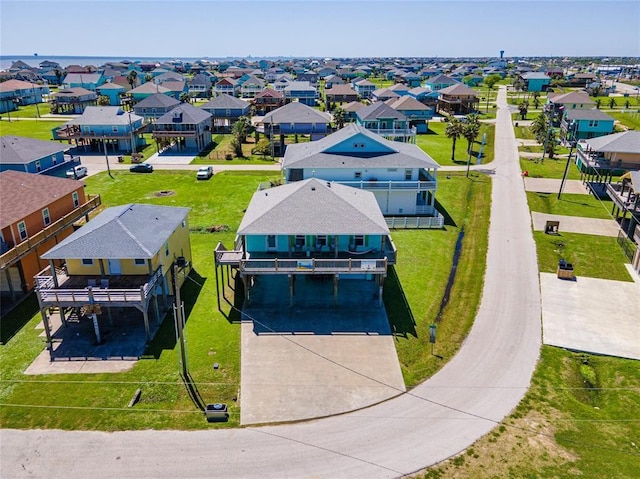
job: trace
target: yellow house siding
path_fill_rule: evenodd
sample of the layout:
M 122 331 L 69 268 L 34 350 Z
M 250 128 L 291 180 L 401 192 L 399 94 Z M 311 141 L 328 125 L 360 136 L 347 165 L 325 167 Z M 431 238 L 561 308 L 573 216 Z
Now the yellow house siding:
M 99 261 L 96 259 L 93 260 L 93 265 L 83 265 L 81 259 L 66 259 L 67 270 L 69 275 L 99 275 L 101 274 Z

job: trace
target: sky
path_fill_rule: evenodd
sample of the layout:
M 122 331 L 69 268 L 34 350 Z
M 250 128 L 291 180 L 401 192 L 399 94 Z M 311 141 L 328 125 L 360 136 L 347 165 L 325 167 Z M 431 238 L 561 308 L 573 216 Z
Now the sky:
M 225 57 L 230 56 L 361 57 L 459 57 L 494 57 L 503 49 L 506 57 L 527 56 L 640 56 L 640 0 L 604 1 L 509 1 L 457 0 L 437 1 L 425 0 L 403 1 L 376 0 L 308 1 L 193 1 L 189 0 L 65 1 L 0 0 L 0 55 L 49 55 L 148 57 Z

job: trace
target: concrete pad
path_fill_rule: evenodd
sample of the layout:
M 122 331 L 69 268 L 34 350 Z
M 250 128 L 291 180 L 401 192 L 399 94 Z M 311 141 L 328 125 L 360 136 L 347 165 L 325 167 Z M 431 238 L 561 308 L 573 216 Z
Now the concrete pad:
M 606 280 L 583 277 L 579 277 L 574 281 L 560 280 L 552 273 L 540 273 L 543 327 L 543 343 L 575 350 L 640 360 L 640 283 Z
M 30 375 L 48 374 L 107 373 L 116 373 L 129 371 L 144 354 L 146 347 L 146 337 L 141 313 L 119 309 L 112 313 L 112 322 L 110 323 L 106 314 L 98 316 L 102 344 L 97 344 L 92 321 L 85 317 L 68 319 L 66 328 L 62 325 L 59 313 L 54 313 L 49 316 L 52 331 L 53 351 L 43 350 L 23 373 Z M 42 322 L 35 326 L 43 340 L 46 336 Z M 150 319 L 152 337 L 159 326 L 154 319 Z
M 180 154 L 168 152 L 166 153 L 154 154 L 145 161 L 146 163 L 150 163 L 154 165 L 168 164 L 171 165 L 187 165 L 191 163 L 197 154 L 198 153 L 193 152 L 184 154 Z
M 558 193 L 561 182 L 561 179 L 538 178 L 524 177 L 525 191 L 530 191 L 544 193 Z M 584 183 L 579 180 L 566 180 L 563 189 L 563 193 L 570 194 L 589 194 L 589 191 Z
M 560 234 L 564 232 L 585 234 L 614 237 L 618 237 L 619 226 L 615 220 L 558 215 L 554 215 L 536 212 L 531 213 L 534 231 L 544 231 L 546 225 L 546 221 L 560 221 L 559 230 Z
M 300 275 L 296 280 L 294 306 L 289 308 L 287 277 L 259 277 L 252 291 L 252 306 L 244 309 L 241 336 L 241 425 L 301 420 L 333 415 L 365 407 L 385 400 L 404 392 L 405 388 L 387 316 L 384 307 L 377 307 L 372 281 L 339 279 L 339 305 L 333 306 L 332 282 Z

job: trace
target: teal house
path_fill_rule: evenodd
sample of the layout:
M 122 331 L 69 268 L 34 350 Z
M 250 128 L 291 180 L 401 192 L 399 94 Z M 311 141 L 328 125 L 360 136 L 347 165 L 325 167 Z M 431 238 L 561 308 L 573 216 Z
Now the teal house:
M 530 73 L 523 74 L 521 78 L 525 81 L 527 86 L 526 90 L 530 92 L 539 92 L 546 91 L 551 82 L 551 78 L 547 74 L 543 72 L 528 72 Z
M 97 88 L 97 95 L 109 97 L 109 106 L 117 106 L 121 105 L 121 96 L 125 93 L 125 89 L 123 86 L 113 83 L 105 83 Z
M 563 139 L 570 142 L 598 137 L 613 133 L 615 119 L 614 118 L 598 109 L 569 109 L 565 111 L 560 125 Z

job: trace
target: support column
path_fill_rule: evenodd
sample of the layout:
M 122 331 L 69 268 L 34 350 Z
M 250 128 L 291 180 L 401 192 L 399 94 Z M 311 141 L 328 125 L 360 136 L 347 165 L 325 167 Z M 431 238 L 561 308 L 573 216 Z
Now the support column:
M 101 278 L 105 278 L 106 277 L 104 263 L 102 258 L 98 260 L 100 269 Z
M 92 314 L 89 316 L 91 316 L 93 324 L 97 342 L 99 344 L 101 344 L 101 339 L 98 321 L 97 316 L 96 314 Z
M 156 323 L 159 324 L 160 324 L 160 314 L 158 302 L 157 293 L 153 295 L 155 311 L 156 319 Z
M 59 288 L 59 286 L 56 272 L 55 267 L 53 260 L 49 260 L 49 263 L 52 275 L 53 282 L 55 287 L 58 288 Z
M 338 284 L 339 276 L 338 274 L 334 274 L 333 281 L 333 292 L 334 306 L 337 306 L 338 302 Z
M 147 308 L 145 307 L 143 310 L 143 318 L 145 329 L 146 338 L 146 342 L 149 342 L 150 338 L 150 331 Z
M 242 278 L 244 290 L 244 300 L 245 306 L 248 305 L 249 301 L 249 297 L 248 284 L 247 277 L 245 274 Z
M 67 324 L 64 309 L 58 302 L 58 308 L 62 324 L 65 327 L 67 327 Z
M 10 293 L 12 302 L 15 301 L 16 297 L 15 291 L 12 282 L 10 272 L 10 267 L 5 268 L 5 274 L 9 288 Z
M 44 328 L 46 336 L 46 346 L 50 353 L 51 354 L 53 349 L 52 346 L 52 340 L 51 336 L 50 325 L 46 311 L 46 308 L 41 308 L 40 311 L 42 316 Z
M 113 327 L 113 321 L 111 307 L 109 307 L 105 309 L 107 309 L 107 313 L 110 327 Z
M 384 279 L 383 275 L 378 275 L 379 279 L 379 293 L 378 306 L 381 307 L 383 306 L 383 287 Z
M 215 279 L 216 291 L 216 295 L 218 310 L 222 309 L 221 308 L 220 298 L 219 281 L 219 276 L 218 272 L 219 266 L 218 264 L 215 264 Z
M 292 307 L 294 303 L 294 276 L 291 274 L 288 275 L 289 283 L 289 293 L 290 299 L 289 306 Z

